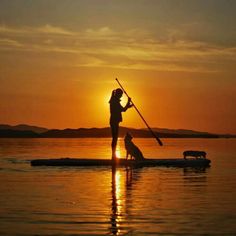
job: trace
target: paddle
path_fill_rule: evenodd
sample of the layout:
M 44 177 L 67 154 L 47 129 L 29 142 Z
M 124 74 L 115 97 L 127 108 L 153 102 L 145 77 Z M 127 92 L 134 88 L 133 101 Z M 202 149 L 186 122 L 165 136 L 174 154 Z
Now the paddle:
M 132 102 L 133 106 L 143 121 L 147 127 L 148 129 L 151 133 L 155 139 L 156 139 L 160 146 L 163 146 L 163 143 L 162 142 L 157 136 L 148 124 L 138 109 L 133 102 L 132 100 Z M 116 79 L 116 80 L 120 87 L 126 95 L 129 99 L 130 98 L 129 96 L 121 84 L 117 78 Z

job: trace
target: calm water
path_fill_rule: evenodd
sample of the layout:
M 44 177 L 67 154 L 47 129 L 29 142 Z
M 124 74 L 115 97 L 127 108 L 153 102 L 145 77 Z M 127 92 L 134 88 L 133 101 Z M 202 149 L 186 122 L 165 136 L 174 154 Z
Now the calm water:
M 185 235 L 236 235 L 236 139 L 168 139 L 164 140 L 165 147 L 159 147 L 153 139 L 137 139 L 133 141 L 142 149 L 145 157 L 161 158 L 182 157 L 183 150 L 192 149 L 206 150 L 212 162 L 212 167 L 205 169 L 151 167 L 132 169 L 119 168 L 114 171 L 108 167 L 89 168 L 75 167 L 30 167 L 29 160 L 37 158 L 79 157 L 88 158 L 110 158 L 110 139 L 0 139 L 0 235 Z M 120 141 L 119 155 L 124 156 L 123 142 Z

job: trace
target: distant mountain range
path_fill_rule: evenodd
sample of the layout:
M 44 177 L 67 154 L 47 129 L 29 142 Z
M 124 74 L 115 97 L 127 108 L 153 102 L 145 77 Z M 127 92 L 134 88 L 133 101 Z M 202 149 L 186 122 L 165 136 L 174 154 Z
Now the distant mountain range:
M 0 138 L 87 138 L 92 137 L 96 138 L 111 137 L 110 129 L 109 127 L 101 128 L 87 128 L 69 129 L 69 128 L 61 130 L 57 129 L 48 129 L 41 127 L 33 126 L 22 124 L 14 126 L 6 125 L 0 125 Z M 214 134 L 206 132 L 202 132 L 190 130 L 180 129 L 153 128 L 153 130 L 157 135 L 158 137 L 163 138 L 235 138 L 236 135 L 226 134 Z M 124 127 L 120 127 L 120 137 L 123 137 L 127 132 L 131 133 L 133 137 L 148 138 L 153 137 L 147 129 L 137 129 Z
M 8 130 L 23 131 L 32 131 L 36 133 L 43 133 L 47 131 L 48 129 L 40 127 L 34 126 L 23 124 L 21 124 L 14 126 L 9 125 L 5 124 L 0 124 L 0 130 Z
M 152 130 L 159 133 L 172 134 L 176 134 L 181 135 L 179 134 L 188 135 L 212 135 L 211 133 L 207 132 L 196 131 L 192 130 L 180 129 L 175 129 L 159 128 L 152 128 Z

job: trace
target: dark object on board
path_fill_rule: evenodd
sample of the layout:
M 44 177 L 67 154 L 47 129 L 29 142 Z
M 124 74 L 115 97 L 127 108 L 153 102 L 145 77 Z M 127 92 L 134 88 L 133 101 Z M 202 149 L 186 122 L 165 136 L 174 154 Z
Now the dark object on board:
M 184 151 L 183 154 L 185 160 L 187 156 L 192 156 L 196 158 L 206 158 L 206 154 L 208 154 L 204 151 L 199 151 L 187 150 L 189 151 Z
M 204 158 L 192 159 L 186 159 L 175 158 L 171 159 L 146 159 L 142 161 L 129 160 L 123 159 L 117 159 L 116 162 L 116 166 L 128 166 L 141 167 L 156 166 L 177 167 L 206 167 L 210 166 L 210 160 Z M 32 166 L 111 166 L 114 164 L 112 160 L 106 159 L 88 159 L 66 158 L 62 158 L 60 159 L 40 159 L 32 160 L 31 163 Z

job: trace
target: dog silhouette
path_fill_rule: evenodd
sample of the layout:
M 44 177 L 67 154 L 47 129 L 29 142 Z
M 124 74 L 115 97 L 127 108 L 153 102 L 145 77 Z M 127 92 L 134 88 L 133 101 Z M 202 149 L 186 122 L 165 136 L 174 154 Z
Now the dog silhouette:
M 145 159 L 142 153 L 138 147 L 132 142 L 132 138 L 134 138 L 128 133 L 126 133 L 126 135 L 124 139 L 125 146 L 126 152 L 126 158 L 127 160 L 130 154 L 131 159 L 134 158 L 134 160 L 138 161 L 143 160 Z

